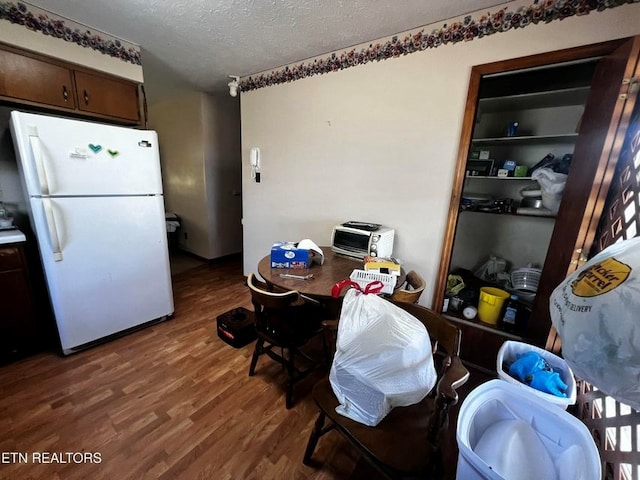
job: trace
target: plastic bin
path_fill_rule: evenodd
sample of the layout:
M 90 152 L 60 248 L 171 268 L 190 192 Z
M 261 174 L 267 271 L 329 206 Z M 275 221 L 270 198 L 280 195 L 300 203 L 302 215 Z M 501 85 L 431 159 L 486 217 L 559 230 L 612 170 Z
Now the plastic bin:
M 490 287 L 482 287 L 480 290 L 480 294 L 478 306 L 478 317 L 482 322 L 494 325 L 497 325 L 504 302 L 510 297 L 509 293 L 501 289 Z
M 497 355 L 496 368 L 499 378 L 508 382 L 516 385 L 528 392 L 552 404 L 564 409 L 576 403 L 576 382 L 572 371 L 565 360 L 541 348 L 525 343 L 514 341 L 506 341 L 501 347 Z M 567 386 L 567 398 L 560 397 L 540 391 L 529 386 L 510 376 L 507 369 L 503 366 L 505 362 L 512 363 L 521 355 L 531 351 L 538 353 L 560 376 L 560 377 Z
M 178 231 L 181 225 L 180 222 L 180 218 L 175 213 L 167 212 L 165 214 L 165 220 L 169 250 L 173 252 L 177 249 L 178 243 Z
M 516 385 L 497 379 L 482 384 L 471 392 L 460 407 L 456 435 L 459 451 L 457 470 L 457 480 L 487 479 L 492 480 L 541 480 L 553 480 L 554 476 L 541 476 L 541 472 L 555 472 L 557 480 L 601 480 L 601 464 L 597 448 L 586 426 L 576 418 L 559 408 L 549 408 L 549 404 L 537 396 L 531 395 Z M 534 429 L 531 434 L 536 436 L 536 445 L 514 442 L 511 435 L 493 436 L 490 450 L 485 449 L 487 436 L 503 422 L 523 421 Z

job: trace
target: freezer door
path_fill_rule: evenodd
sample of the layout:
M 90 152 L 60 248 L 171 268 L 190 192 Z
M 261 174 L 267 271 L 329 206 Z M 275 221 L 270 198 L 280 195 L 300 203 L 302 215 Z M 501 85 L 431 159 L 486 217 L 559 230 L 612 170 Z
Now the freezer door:
M 162 194 L 162 187 L 157 134 L 153 131 L 141 130 L 14 111 L 10 122 L 20 171 L 23 177 L 28 196 L 50 196 L 153 194 Z
M 173 313 L 173 301 L 162 196 L 140 196 L 142 197 L 34 198 L 30 200 L 41 255 L 51 300 L 63 349 L 66 353 L 83 344 L 129 328 Z M 56 242 L 51 242 L 52 234 L 44 208 L 50 208 L 57 236 Z M 59 257 L 55 255 L 56 245 L 59 250 Z

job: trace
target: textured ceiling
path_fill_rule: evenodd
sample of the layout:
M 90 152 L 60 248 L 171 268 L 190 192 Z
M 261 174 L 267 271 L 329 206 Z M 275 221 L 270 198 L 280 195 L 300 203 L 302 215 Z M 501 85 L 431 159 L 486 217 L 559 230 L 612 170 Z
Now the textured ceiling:
M 245 76 L 308 58 L 373 40 L 503 3 L 495 0 L 204 0 L 27 0 L 32 4 L 56 14 L 140 45 L 143 53 L 143 66 L 147 60 L 160 63 L 204 91 L 218 90 L 226 86 L 228 74 Z

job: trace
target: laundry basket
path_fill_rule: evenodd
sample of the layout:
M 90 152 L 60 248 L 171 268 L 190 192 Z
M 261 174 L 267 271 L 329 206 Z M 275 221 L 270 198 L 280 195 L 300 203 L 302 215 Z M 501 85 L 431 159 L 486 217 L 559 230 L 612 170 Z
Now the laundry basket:
M 513 384 L 496 379 L 481 385 L 468 394 L 460 407 L 456 432 L 459 453 L 457 471 L 457 480 L 507 480 L 516 479 L 535 480 L 554 478 L 561 480 L 601 480 L 601 466 L 598 451 L 590 432 L 580 420 L 560 408 L 549 408 L 548 403 Z M 528 437 L 519 433 L 529 433 Z M 524 442 L 525 438 L 534 442 Z

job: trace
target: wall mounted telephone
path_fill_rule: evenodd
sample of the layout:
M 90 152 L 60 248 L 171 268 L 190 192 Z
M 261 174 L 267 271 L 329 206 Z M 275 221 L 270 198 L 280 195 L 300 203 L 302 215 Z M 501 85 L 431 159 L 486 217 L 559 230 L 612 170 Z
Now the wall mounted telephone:
M 256 147 L 252 147 L 250 153 L 251 177 L 256 183 L 260 183 L 260 149 Z

